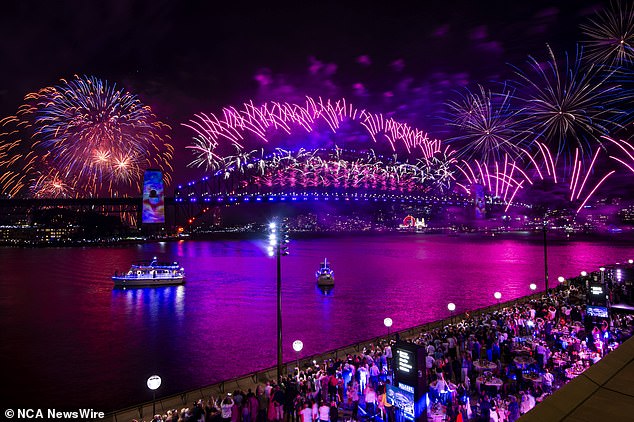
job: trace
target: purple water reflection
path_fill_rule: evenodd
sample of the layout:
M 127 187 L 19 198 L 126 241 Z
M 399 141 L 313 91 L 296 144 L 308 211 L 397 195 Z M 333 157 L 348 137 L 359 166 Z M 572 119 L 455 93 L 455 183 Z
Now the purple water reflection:
M 0 249 L 3 277 L 0 283 L 2 361 L 11 387 L 7 406 L 93 407 L 99 410 L 111 410 L 151 399 L 144 380 L 152 374 L 160 374 L 164 381 L 158 395 L 172 394 L 274 365 L 276 349 L 275 261 L 266 256 L 264 241 L 192 241 L 105 248 L 24 249 Z M 292 341 L 302 339 L 306 356 L 386 333 L 383 320 L 387 315 L 394 320 L 393 331 L 447 316 L 447 302 L 455 302 L 458 312 L 495 303 L 492 292 L 499 290 L 505 300 L 529 294 L 531 281 L 543 289 L 543 251 L 540 237 L 516 235 L 503 239 L 474 236 L 451 237 L 436 235 L 389 235 L 293 240 L 290 255 L 282 261 L 285 360 L 295 360 Z M 554 286 L 558 275 L 571 275 L 630 257 L 632 250 L 630 243 L 598 242 L 551 242 L 549 249 L 550 279 Z M 109 277 L 115 269 L 122 270 L 133 261 L 153 257 L 177 260 L 187 269 L 187 285 L 149 289 L 113 290 Z M 326 297 L 315 286 L 314 271 L 326 256 L 335 270 L 336 288 Z

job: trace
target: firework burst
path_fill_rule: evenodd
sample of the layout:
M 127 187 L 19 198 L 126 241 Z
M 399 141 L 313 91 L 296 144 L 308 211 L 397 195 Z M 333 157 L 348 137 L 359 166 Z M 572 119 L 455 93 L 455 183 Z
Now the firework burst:
M 122 194 L 138 189 L 145 169 L 149 167 L 157 167 L 165 173 L 165 179 L 169 184 L 171 169 L 170 163 L 173 149 L 169 143 L 168 126 L 159 121 L 148 106 L 143 105 L 137 96 L 93 77 L 76 77 L 70 81 L 62 80 L 59 85 L 44 88 L 25 97 L 26 102 L 17 113 L 31 125 L 33 149 L 39 157 L 37 163 L 46 167 L 40 172 L 48 176 L 55 173 L 55 180 L 60 179 L 75 192 L 83 195 Z M 44 184 L 38 182 L 34 186 L 36 195 L 49 194 L 56 190 L 39 190 Z
M 612 2 L 610 7 L 599 12 L 585 24 L 580 25 L 586 38 L 584 44 L 587 48 L 587 59 L 591 61 L 620 66 L 633 64 L 634 56 L 634 5 L 621 2 Z
M 515 71 L 520 79 L 520 86 L 517 97 L 523 109 L 522 123 L 531 131 L 531 136 L 534 140 L 543 141 L 553 150 L 555 156 L 564 155 L 569 158 L 576 148 L 580 149 L 582 155 L 590 155 L 594 146 L 602 143 L 600 137 L 622 127 L 621 123 L 628 115 L 617 107 L 624 100 L 623 93 L 611 78 L 612 74 L 597 66 L 591 64 L 584 67 L 581 61 L 581 50 L 577 52 L 576 58 L 572 59 L 567 55 L 563 66 L 559 64 L 552 50 L 548 46 L 548 60 L 542 63 L 532 57 L 529 58 L 529 72 Z
M 521 111 L 511 107 L 511 92 L 507 91 L 499 94 L 493 93 L 480 85 L 479 92 L 466 91 L 459 101 L 451 101 L 447 102 L 450 118 L 449 125 L 457 127 L 460 134 L 447 140 L 451 142 L 455 142 L 461 145 L 459 156 L 469 159 L 477 157 L 487 161 L 491 159 L 497 159 L 506 154 L 517 156 L 520 152 L 519 146 L 525 138 L 524 134 L 519 125 Z

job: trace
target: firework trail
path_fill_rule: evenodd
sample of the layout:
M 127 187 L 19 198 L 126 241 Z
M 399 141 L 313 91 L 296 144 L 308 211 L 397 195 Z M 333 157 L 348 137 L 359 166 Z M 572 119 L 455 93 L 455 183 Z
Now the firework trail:
M 587 60 L 594 62 L 600 62 L 609 65 L 620 66 L 631 65 L 634 58 L 634 5 L 623 2 L 612 2 L 609 8 L 597 12 L 587 23 L 580 26 L 586 38 L 583 42 L 587 50 Z
M 529 185 L 534 184 L 529 176 L 522 168 L 525 165 L 520 161 L 515 161 L 507 153 L 501 161 L 495 160 L 487 164 L 476 160 L 472 163 L 462 160 L 458 168 L 465 178 L 469 185 L 481 184 L 492 198 L 498 198 L 502 201 L 507 204 L 505 211 L 506 212 L 520 189 L 524 189 L 524 184 Z M 470 190 L 463 184 L 460 185 L 468 195 Z
M 172 168 L 170 162 L 173 150 L 166 132 L 171 128 L 159 121 L 148 106 L 143 105 L 137 96 L 93 77 L 76 77 L 70 81 L 62 80 L 59 85 L 45 88 L 25 96 L 25 104 L 21 106 L 18 115 L 29 123 L 32 131 L 33 149 L 36 153 L 38 164 L 47 167 L 40 171 L 46 175 L 55 174 L 55 178 L 60 178 L 78 194 L 87 195 L 110 195 L 137 190 L 145 169 L 151 167 L 161 169 L 165 175 L 166 183 L 170 181 Z M 50 193 L 47 189 L 39 191 L 42 184 L 38 182 L 35 186 L 37 196 Z
M 13 198 L 27 193 L 31 180 L 34 176 L 36 158 L 33 152 L 29 150 L 29 144 L 22 139 L 21 134 L 21 130 L 22 122 L 15 116 L 10 116 L 0 120 L 0 197 L 4 197 Z
M 538 143 L 539 151 L 534 155 L 524 150 L 527 166 L 524 174 L 528 174 L 527 180 L 539 181 L 548 181 L 556 185 L 563 184 L 566 188 L 568 193 L 567 200 L 571 205 L 576 206 L 580 203 L 576 212 L 580 211 L 597 191 L 616 170 L 606 170 L 605 165 L 598 166 L 597 162 L 606 162 L 598 159 L 601 154 L 605 155 L 605 147 L 597 146 L 590 156 L 584 156 L 579 148 L 575 149 L 574 156 L 572 160 L 572 171 L 568 173 L 567 168 L 557 165 L 556 159 L 544 143 Z M 634 163 L 634 148 L 628 143 L 624 141 L 617 141 L 604 136 L 605 140 L 618 146 Z M 634 172 L 634 167 L 630 167 L 625 160 L 610 154 L 609 158 L 624 165 Z
M 409 153 L 417 153 L 428 158 L 440 150 L 441 144 L 439 140 L 431 140 L 426 133 L 407 124 L 356 108 L 342 99 L 334 102 L 329 100 L 315 99 L 308 97 L 304 104 L 270 102 L 257 106 L 252 102 L 246 103 L 239 109 L 230 106 L 222 109 L 221 116 L 201 113 L 183 125 L 194 131 L 193 145 L 186 147 L 193 150 L 196 157 L 189 165 L 194 166 L 203 166 L 213 169 L 222 158 L 221 150 L 227 143 L 241 150 L 247 149 L 245 136 L 249 134 L 267 144 L 270 140 L 270 132 L 281 131 L 289 135 L 298 129 L 306 133 L 314 132 L 319 125 L 324 124 L 332 133 L 337 133 L 344 121 L 356 121 L 362 126 L 374 143 L 386 143 L 393 152 L 402 147 Z
M 603 138 L 618 148 L 617 152 L 622 152 L 626 157 L 619 157 L 615 155 L 609 155 L 610 159 L 619 163 L 624 166 L 630 171 L 634 174 L 634 146 L 630 142 L 622 140 L 616 140 L 609 137 L 605 137 Z

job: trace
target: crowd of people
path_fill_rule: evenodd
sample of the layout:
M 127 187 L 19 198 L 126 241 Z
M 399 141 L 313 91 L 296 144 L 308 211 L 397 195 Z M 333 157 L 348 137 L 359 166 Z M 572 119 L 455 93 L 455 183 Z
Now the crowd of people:
M 471 316 L 467 314 L 457 323 L 422 332 L 413 338 L 401 340 L 414 343 L 424 350 L 426 384 L 428 388 L 425 411 L 429 420 L 460 421 L 514 421 L 530 410 L 555 390 L 596 362 L 632 335 L 634 330 L 634 316 L 627 314 L 613 314 L 608 318 L 585 315 L 586 287 L 583 282 L 574 282 L 529 301 L 499 308 L 492 312 Z M 320 422 L 357 421 L 373 419 L 389 422 L 400 422 L 404 414 L 387 399 L 388 386 L 399 379 L 393 379 L 392 351 L 397 339 L 386 340 L 371 345 L 357 354 L 313 364 L 275 382 L 258 385 L 255 390 L 239 391 L 195 403 L 190 407 L 155 416 L 154 421 L 275 422 Z

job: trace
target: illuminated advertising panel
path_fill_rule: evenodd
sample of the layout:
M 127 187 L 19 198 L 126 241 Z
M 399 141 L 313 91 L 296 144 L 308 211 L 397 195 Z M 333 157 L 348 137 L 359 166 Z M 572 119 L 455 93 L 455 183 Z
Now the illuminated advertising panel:
M 401 387 L 407 387 L 405 388 L 401 388 L 388 384 L 387 385 L 386 400 L 401 412 L 403 419 L 413 421 L 415 418 L 415 411 L 414 388 L 409 386 L 401 385 Z
M 414 405 L 414 420 L 419 421 L 426 420 L 425 416 L 427 383 L 425 373 L 425 348 L 413 343 L 405 342 L 397 342 L 393 349 L 394 371 L 394 386 L 399 388 L 401 394 L 409 393 L 413 395 Z
M 483 185 L 479 184 L 473 184 L 471 187 L 471 191 L 472 197 L 474 201 L 475 217 L 477 219 L 481 219 L 485 218 L 486 214 L 486 207 L 485 200 L 484 189 Z
M 143 193 L 142 220 L 142 224 L 165 223 L 164 197 L 164 189 L 162 177 L 162 172 L 158 170 L 146 170 L 144 174 Z
M 586 311 L 586 316 L 605 318 L 609 318 L 608 308 L 606 307 L 594 306 L 587 306 Z

